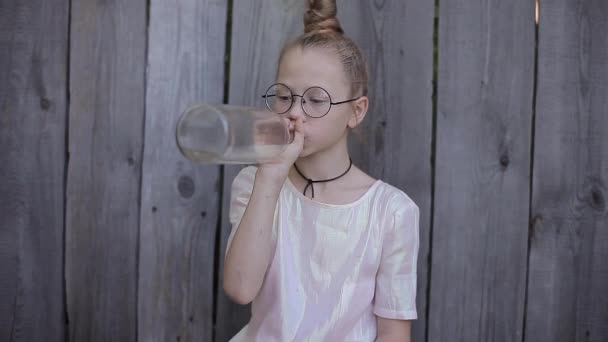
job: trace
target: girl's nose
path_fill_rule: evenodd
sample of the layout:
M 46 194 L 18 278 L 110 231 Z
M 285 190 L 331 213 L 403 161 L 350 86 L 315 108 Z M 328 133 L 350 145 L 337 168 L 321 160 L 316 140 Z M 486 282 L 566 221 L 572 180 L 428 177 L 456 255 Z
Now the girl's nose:
M 300 117 L 305 121 L 306 121 L 306 115 L 304 111 L 303 112 L 302 100 L 303 100 L 301 96 L 293 96 L 293 102 L 291 107 L 287 114 L 288 118 L 292 120 L 295 120 Z

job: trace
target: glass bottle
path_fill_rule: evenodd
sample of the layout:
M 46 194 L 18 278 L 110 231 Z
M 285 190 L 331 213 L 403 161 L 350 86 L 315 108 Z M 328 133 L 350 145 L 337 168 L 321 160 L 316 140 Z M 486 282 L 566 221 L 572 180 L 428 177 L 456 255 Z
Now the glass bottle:
M 176 132 L 177 144 L 182 154 L 191 160 L 199 163 L 220 164 L 252 164 L 270 161 L 281 153 L 291 141 L 292 137 L 288 127 L 288 120 L 277 114 L 265 109 L 244 106 L 199 104 L 189 108 L 183 113 L 178 122 Z

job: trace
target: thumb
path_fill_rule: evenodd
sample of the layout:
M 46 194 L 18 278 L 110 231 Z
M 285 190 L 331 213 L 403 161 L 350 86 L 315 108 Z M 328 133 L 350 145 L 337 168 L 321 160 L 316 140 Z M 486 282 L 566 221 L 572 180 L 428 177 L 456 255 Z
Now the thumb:
M 304 137 L 303 126 L 303 119 L 301 118 L 297 118 L 294 124 L 294 128 L 293 135 L 294 133 L 293 142 L 299 144 L 303 144 Z

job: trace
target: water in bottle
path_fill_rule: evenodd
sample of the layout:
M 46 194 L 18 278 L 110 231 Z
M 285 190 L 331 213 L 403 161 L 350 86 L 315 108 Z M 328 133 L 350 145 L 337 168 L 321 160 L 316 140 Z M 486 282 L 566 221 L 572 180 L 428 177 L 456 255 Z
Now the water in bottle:
M 199 104 L 188 109 L 183 113 L 178 123 L 176 132 L 177 144 L 180 150 L 187 158 L 200 163 L 227 164 L 254 164 L 271 160 L 281 153 L 291 141 L 291 136 L 287 122 L 281 115 L 270 112 L 269 110 L 243 106 Z

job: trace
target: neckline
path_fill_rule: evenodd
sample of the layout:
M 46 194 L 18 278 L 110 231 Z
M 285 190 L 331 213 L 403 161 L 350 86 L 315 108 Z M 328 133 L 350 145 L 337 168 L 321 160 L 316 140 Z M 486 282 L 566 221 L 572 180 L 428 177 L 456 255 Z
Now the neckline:
M 349 208 L 357 205 L 371 195 L 375 190 L 382 182 L 379 178 L 358 198 L 352 202 L 343 204 L 333 204 L 320 202 L 309 198 L 303 195 L 295 186 L 287 176 L 286 182 L 291 191 L 299 198 L 305 202 L 317 206 L 327 208 L 340 209 L 345 208 Z
M 317 183 L 324 183 L 333 181 L 338 179 L 346 175 L 351 169 L 353 165 L 352 159 L 349 156 L 349 165 L 346 171 L 336 177 L 325 179 L 312 180 L 312 179 L 307 177 L 300 171 L 295 162 L 293 165 L 295 169 L 300 176 L 307 181 L 307 184 L 302 193 L 305 197 L 309 187 L 310 187 L 312 191 L 312 195 L 311 199 L 314 199 L 314 184 Z

